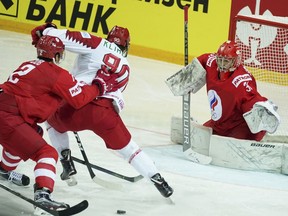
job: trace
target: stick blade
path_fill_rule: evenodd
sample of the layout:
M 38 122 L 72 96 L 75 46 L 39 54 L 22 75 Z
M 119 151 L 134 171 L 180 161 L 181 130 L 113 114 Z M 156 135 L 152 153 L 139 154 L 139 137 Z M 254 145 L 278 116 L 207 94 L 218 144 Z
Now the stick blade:
M 105 188 L 113 190 L 119 190 L 119 191 L 123 189 L 122 185 L 111 182 L 106 181 L 95 176 L 92 179 L 95 183 Z
M 188 149 L 183 152 L 186 158 L 195 163 L 198 163 L 204 165 L 209 165 L 212 161 L 212 157 L 201 154 L 194 151 L 190 148 Z
M 77 214 L 85 210 L 86 208 L 87 210 L 88 205 L 89 205 L 87 200 L 83 200 L 83 201 L 67 209 L 60 211 L 59 210 L 57 216 L 68 216 Z

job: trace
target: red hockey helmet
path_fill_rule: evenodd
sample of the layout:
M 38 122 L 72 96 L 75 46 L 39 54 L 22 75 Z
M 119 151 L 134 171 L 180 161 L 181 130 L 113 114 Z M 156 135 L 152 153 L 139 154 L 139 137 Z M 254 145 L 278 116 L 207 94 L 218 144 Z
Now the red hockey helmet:
M 237 44 L 237 43 L 227 40 L 229 41 L 224 42 L 219 48 L 216 54 L 216 60 L 219 72 L 231 72 L 235 71 L 238 66 L 240 65 L 241 61 L 241 51 Z
M 130 43 L 130 37 L 129 30 L 126 28 L 121 27 L 117 26 L 114 26 L 109 32 L 107 36 L 107 40 L 110 42 L 117 44 L 123 52 L 123 55 L 126 56 L 127 56 Z
M 37 49 L 37 54 L 38 58 L 41 58 L 53 60 L 53 62 L 58 64 L 63 60 L 65 55 L 64 56 L 65 47 L 62 41 L 57 37 L 45 35 L 41 37 L 37 43 L 36 47 Z

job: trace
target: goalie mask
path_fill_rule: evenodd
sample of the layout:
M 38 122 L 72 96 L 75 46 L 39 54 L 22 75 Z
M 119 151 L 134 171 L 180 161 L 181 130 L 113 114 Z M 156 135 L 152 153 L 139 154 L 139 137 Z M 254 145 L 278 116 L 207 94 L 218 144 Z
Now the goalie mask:
M 124 58 L 125 57 L 127 56 L 130 43 L 130 36 L 129 32 L 127 28 L 120 27 L 118 26 L 114 26 L 110 31 L 108 34 L 107 39 L 109 42 L 114 43 L 122 50 Z
M 37 43 L 36 47 L 37 49 L 37 54 L 38 58 L 45 60 L 51 60 L 55 63 L 58 64 L 64 59 L 65 55 L 65 47 L 62 41 L 57 37 L 45 35 L 41 37 Z
M 240 65 L 241 59 L 241 53 L 240 49 L 236 43 L 232 41 L 226 41 L 220 46 L 216 54 L 216 60 L 218 68 L 219 71 L 224 73 L 229 72 L 234 72 L 239 65 Z M 231 75 L 230 73 L 226 74 L 226 76 L 224 74 L 220 73 L 220 78 L 224 76 L 224 77 L 228 77 Z

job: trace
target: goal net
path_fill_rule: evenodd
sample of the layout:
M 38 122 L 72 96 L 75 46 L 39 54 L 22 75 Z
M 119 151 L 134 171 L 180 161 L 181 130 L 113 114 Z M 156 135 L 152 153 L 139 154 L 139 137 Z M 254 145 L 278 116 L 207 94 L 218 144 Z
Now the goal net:
M 239 45 L 242 51 L 242 62 L 257 80 L 258 91 L 264 96 L 275 103 L 279 107 L 278 112 L 281 117 L 281 123 L 274 136 L 287 137 L 288 133 L 288 99 L 287 101 L 288 93 L 288 17 L 265 16 L 257 15 L 251 15 L 247 16 L 237 15 L 234 20 L 230 35 L 230 40 L 235 40 Z

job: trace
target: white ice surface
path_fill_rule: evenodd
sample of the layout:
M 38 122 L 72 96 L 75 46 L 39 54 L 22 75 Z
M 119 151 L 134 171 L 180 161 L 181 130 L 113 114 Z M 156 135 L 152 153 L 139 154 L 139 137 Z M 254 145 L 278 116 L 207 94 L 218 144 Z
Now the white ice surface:
M 58 174 L 53 198 L 58 201 L 63 201 L 72 205 L 84 199 L 88 199 L 89 207 L 78 216 L 114 216 L 118 209 L 125 210 L 127 216 L 232 216 L 288 216 L 288 177 L 279 174 L 234 170 L 220 167 L 195 164 L 185 159 L 182 153 L 182 146 L 171 143 L 170 138 L 170 120 L 172 115 L 181 115 L 181 97 L 174 97 L 163 81 L 179 70 L 182 66 L 137 57 L 129 56 L 130 63 L 132 69 L 130 82 L 124 94 L 126 106 L 121 115 L 132 134 L 134 139 L 147 153 L 155 162 L 161 173 L 169 183 L 176 190 L 172 196 L 173 204 L 163 198 L 150 182 L 144 179 L 135 183 L 131 183 L 95 170 L 95 174 L 100 178 L 123 185 L 123 191 L 110 190 L 93 183 L 85 166 L 76 163 L 78 185 L 70 188 L 58 178 L 62 167 L 58 164 Z M 8 75 L 23 61 L 34 59 L 36 55 L 35 50 L 31 43 L 30 36 L 0 30 L 0 82 L 6 81 Z M 116 156 L 113 152 L 106 149 L 102 141 L 91 132 L 86 131 L 79 134 L 88 156 L 91 162 L 107 169 L 129 176 L 139 175 L 131 166 Z M 6 191 L 0 188 L 0 216 L 27 216 L 33 214 L 33 207 L 29 204 Z M 202 122 L 209 118 L 209 113 L 205 89 L 191 97 L 191 115 Z M 29 197 L 33 198 L 33 174 L 34 162 L 28 161 L 19 165 L 18 170 L 30 176 L 32 183 L 28 188 L 21 188 L 13 185 L 9 186 Z M 82 158 L 73 134 L 70 134 L 72 151 L 74 156 Z M 67 52 L 65 62 L 61 65 L 69 69 L 73 63 L 74 55 Z M 46 133 L 44 137 L 48 140 Z

